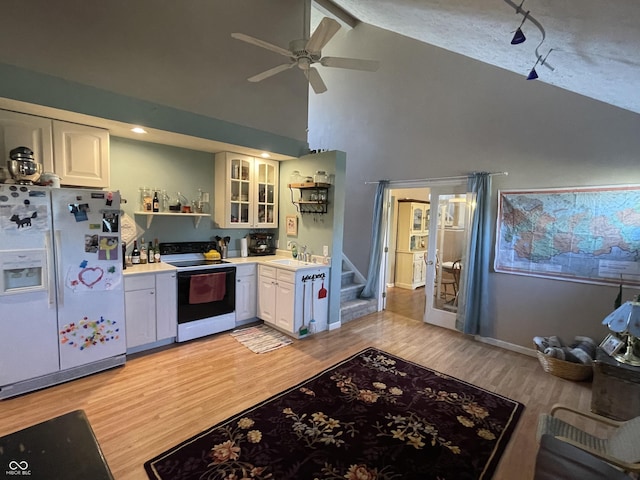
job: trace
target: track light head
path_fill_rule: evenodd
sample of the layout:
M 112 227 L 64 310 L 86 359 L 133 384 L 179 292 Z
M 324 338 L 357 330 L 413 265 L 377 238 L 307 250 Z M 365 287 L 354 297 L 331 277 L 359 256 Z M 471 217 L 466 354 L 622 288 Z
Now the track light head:
M 529 80 L 534 80 L 538 78 L 538 75 L 535 69 L 535 68 L 536 67 L 532 68 L 528 75 L 526 79 Z
M 526 39 L 526 37 L 522 31 L 519 27 L 515 32 L 515 33 L 510 43 L 513 45 L 515 45 L 523 43 Z

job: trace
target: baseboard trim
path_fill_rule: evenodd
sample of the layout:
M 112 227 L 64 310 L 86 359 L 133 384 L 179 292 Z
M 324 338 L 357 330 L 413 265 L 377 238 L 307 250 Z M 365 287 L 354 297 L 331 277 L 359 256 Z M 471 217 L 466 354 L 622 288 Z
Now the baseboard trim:
M 329 331 L 341 328 L 341 322 L 339 321 L 337 322 L 333 322 L 328 324 L 328 329 Z
M 3 386 L 0 390 L 0 401 L 5 399 L 44 388 L 56 385 L 119 366 L 124 365 L 126 361 L 125 353 L 99 360 L 92 363 L 78 366 L 67 369 L 54 372 L 38 377 Z
M 515 344 L 492 338 L 488 337 L 482 337 L 477 335 L 473 337 L 477 341 L 515 352 L 533 357 L 537 356 L 535 350 Z

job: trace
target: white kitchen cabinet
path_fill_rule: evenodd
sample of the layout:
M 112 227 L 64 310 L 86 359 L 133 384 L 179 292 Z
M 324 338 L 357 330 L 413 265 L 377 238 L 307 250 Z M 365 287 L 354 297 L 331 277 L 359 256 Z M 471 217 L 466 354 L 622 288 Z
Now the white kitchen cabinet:
M 4 110 L 0 110 L 0 152 L 4 159 L 9 159 L 9 151 L 18 146 L 26 146 L 34 152 L 34 160 L 42 165 L 44 172 L 51 172 L 59 175 L 62 186 L 109 188 L 110 180 L 109 147 L 109 132 L 103 129 Z
M 255 319 L 257 310 L 257 291 L 256 268 L 255 264 L 247 265 L 236 265 L 236 327 L 248 323 Z
M 52 171 L 53 159 L 52 125 L 51 120 L 46 118 L 4 110 L 0 110 L 0 153 L 2 156 L 2 161 L 1 166 L 5 167 L 11 150 L 19 146 L 24 146 L 30 148 L 34 153 L 34 160 L 38 163 L 42 163 L 44 171 Z
M 278 205 L 279 163 L 275 161 L 227 152 L 223 152 L 215 154 L 215 174 L 214 219 L 220 228 L 278 228 Z
M 296 334 L 295 323 L 295 273 L 280 269 L 276 269 L 276 296 L 275 325 L 279 328 L 293 334 Z
M 276 321 L 276 292 L 277 288 L 276 275 L 276 268 L 260 265 L 259 264 L 258 271 L 259 273 L 258 280 L 257 316 L 266 322 L 274 325 Z
M 156 293 L 156 340 L 161 340 L 176 337 L 177 333 L 177 297 L 176 272 L 166 272 L 155 274 Z
M 45 164 L 45 170 L 54 172 L 59 176 L 62 185 L 106 188 L 110 186 L 109 141 L 109 134 L 107 130 L 63 121 L 53 120 L 53 144 L 54 148 L 53 165 L 49 167 Z
M 125 312 L 126 334 L 127 349 L 150 343 L 156 341 L 156 304 L 155 279 L 154 275 L 139 275 L 132 277 L 125 277 Z
M 320 290 L 329 286 L 329 268 L 325 267 L 309 268 L 294 270 L 263 265 L 258 265 L 258 299 L 257 316 L 268 324 L 288 334 L 298 338 L 300 329 L 304 323 L 308 329 L 312 318 L 317 332 L 327 329 L 328 315 L 328 289 L 325 296 L 320 296 Z
M 132 353 L 157 346 L 176 336 L 177 328 L 177 305 L 176 272 L 163 272 L 154 274 L 125 275 L 124 279 L 125 297 L 125 315 L 127 346 L 127 353 Z

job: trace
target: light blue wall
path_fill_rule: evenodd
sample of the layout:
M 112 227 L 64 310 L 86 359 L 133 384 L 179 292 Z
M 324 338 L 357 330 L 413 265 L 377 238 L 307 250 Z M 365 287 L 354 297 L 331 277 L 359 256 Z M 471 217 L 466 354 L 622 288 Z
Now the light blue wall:
M 280 248 L 285 248 L 287 240 L 293 240 L 299 245 L 306 245 L 309 251 L 316 255 L 322 255 L 322 245 L 333 245 L 332 231 L 335 214 L 335 200 L 336 190 L 334 184 L 328 191 L 328 205 L 326 214 L 301 214 L 292 202 L 292 191 L 288 188 L 291 174 L 296 169 L 302 176 L 312 176 L 317 170 L 322 170 L 335 177 L 336 165 L 334 152 L 327 152 L 320 154 L 308 155 L 296 160 L 280 162 L 280 231 L 279 236 Z M 296 215 L 298 219 L 298 236 L 288 236 L 284 227 L 286 215 Z M 293 189 L 293 200 L 299 199 L 299 189 Z
M 171 197 L 179 191 L 190 200 L 196 200 L 199 188 L 210 194 L 211 208 L 213 208 L 214 176 L 214 154 L 116 137 L 111 137 L 110 149 L 112 188 L 119 190 L 127 202 L 123 207 L 124 211 L 135 219 L 139 230 L 146 230 L 147 217 L 134 215 L 135 211 L 139 210 L 140 188 L 144 186 L 161 190 L 165 188 Z M 196 229 L 192 217 L 185 217 L 175 213 L 175 216 L 155 216 L 150 227 L 143 235 L 146 242 L 157 237 L 160 242 L 195 241 L 211 241 L 217 236 L 231 236 L 230 250 L 232 252 L 240 250 L 239 241 L 250 231 L 245 229 L 223 229 L 215 228 L 212 217 L 203 217 Z
M 340 319 L 340 298 L 345 205 L 346 189 L 346 153 L 338 151 L 331 151 L 304 156 L 297 160 L 280 162 L 280 230 L 279 237 L 280 247 L 285 249 L 287 240 L 294 240 L 300 245 L 307 245 L 308 251 L 321 256 L 323 244 L 329 246 L 329 253 L 331 257 L 331 276 L 329 284 L 329 323 L 337 323 Z M 291 200 L 291 191 L 287 185 L 290 181 L 290 175 L 295 169 L 305 176 L 312 176 L 318 170 L 323 170 L 332 176 L 333 184 L 328 193 L 329 204 L 327 214 L 319 215 L 298 213 Z M 298 215 L 298 233 L 297 237 L 287 236 L 285 225 L 286 215 Z M 299 193 L 294 188 L 294 200 Z

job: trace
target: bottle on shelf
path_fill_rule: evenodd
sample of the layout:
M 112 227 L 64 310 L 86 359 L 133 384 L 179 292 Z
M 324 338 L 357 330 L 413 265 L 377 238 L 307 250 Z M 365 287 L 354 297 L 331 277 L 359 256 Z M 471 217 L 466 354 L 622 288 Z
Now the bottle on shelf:
M 155 252 L 152 241 L 149 241 L 147 253 L 148 259 L 148 263 L 155 263 Z
M 126 263 L 127 265 L 126 258 L 126 242 L 124 241 L 122 241 L 121 250 L 122 248 L 122 267 L 124 271 L 127 268 Z
M 141 262 L 141 253 L 138 248 L 137 241 L 138 240 L 134 240 L 133 248 L 131 256 L 132 263 L 133 265 L 140 264 Z
M 140 254 L 140 264 L 146 264 L 148 260 L 147 252 L 145 243 L 144 238 L 141 239 Z
M 151 191 L 148 187 L 140 187 L 141 197 L 141 211 L 151 212 L 153 207 Z
M 157 190 L 156 192 L 155 190 L 152 203 L 152 211 L 155 212 L 159 212 L 160 210 L 160 203 Z
M 163 189 L 160 198 L 161 196 L 161 202 L 160 206 L 162 212 L 166 212 L 169 211 L 169 197 L 167 193 L 166 189 Z
M 156 263 L 160 263 L 161 261 L 161 257 L 157 238 L 155 238 L 154 245 L 154 259 Z

